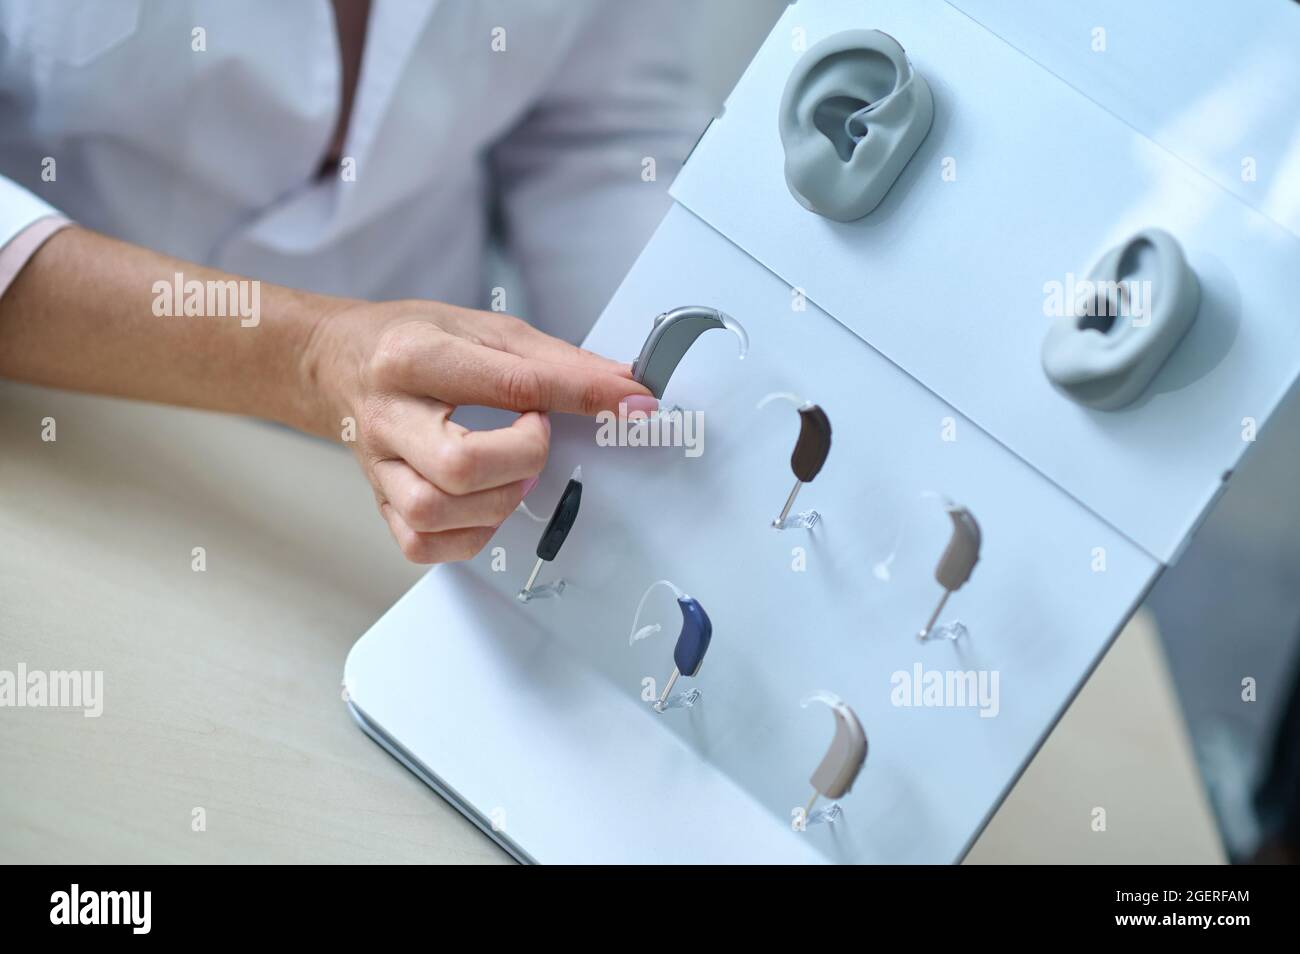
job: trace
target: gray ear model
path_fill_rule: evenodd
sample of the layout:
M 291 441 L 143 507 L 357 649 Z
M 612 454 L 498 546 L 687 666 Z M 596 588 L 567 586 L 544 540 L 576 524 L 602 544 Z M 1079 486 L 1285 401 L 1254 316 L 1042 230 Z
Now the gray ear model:
M 866 216 L 880 202 L 929 131 L 933 118 L 933 98 L 925 79 L 914 71 L 901 46 L 891 36 L 875 30 L 848 30 L 819 41 L 799 59 L 785 87 L 779 114 L 779 130 L 785 153 L 785 176 L 791 193 L 805 207 L 832 220 L 847 222 Z
M 1054 386 L 1080 404 L 1104 410 L 1118 409 L 1132 402 L 1143 392 L 1195 320 L 1200 300 L 1199 284 L 1176 239 L 1161 229 L 1145 229 L 1105 254 L 1093 268 L 1084 287 L 1090 293 L 1080 302 L 1067 302 L 1067 314 L 1054 322 L 1042 346 L 1042 367 Z
M 661 398 L 670 378 L 681 359 L 700 334 L 710 329 L 727 327 L 727 316 L 716 309 L 698 306 L 687 306 L 656 316 L 652 329 L 632 367 L 633 377 L 653 393 L 656 398 Z

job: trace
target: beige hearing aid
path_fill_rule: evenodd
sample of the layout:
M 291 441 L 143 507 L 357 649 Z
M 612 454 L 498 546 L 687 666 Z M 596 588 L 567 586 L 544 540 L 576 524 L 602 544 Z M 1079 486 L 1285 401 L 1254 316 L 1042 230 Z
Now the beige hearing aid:
M 943 587 L 944 592 L 927 623 L 918 633 L 918 638 L 924 640 L 928 637 L 949 597 L 969 579 L 979 558 L 982 536 L 980 528 L 974 517 L 964 506 L 948 506 L 947 511 L 953 525 L 953 533 L 935 569 L 935 580 Z
M 809 816 L 818 797 L 823 796 L 829 799 L 837 799 L 848 793 L 858 776 L 867 756 L 867 739 L 859 719 L 851 708 L 832 693 L 821 692 L 809 699 L 823 702 L 831 709 L 835 722 L 835 734 L 827 751 L 809 779 L 814 791 L 805 808 L 805 817 Z

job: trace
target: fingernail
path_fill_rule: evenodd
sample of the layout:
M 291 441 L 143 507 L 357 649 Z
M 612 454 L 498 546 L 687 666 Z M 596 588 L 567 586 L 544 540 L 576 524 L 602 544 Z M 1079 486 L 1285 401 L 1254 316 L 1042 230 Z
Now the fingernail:
M 540 416 L 543 424 L 548 435 L 551 433 L 551 424 L 549 414 L 541 413 Z
M 540 478 L 535 476 L 524 481 L 523 490 L 521 499 L 526 497 L 537 484 Z
M 650 395 L 635 394 L 622 398 L 620 404 L 628 413 L 636 411 L 649 414 L 658 409 L 659 403 L 657 399 Z

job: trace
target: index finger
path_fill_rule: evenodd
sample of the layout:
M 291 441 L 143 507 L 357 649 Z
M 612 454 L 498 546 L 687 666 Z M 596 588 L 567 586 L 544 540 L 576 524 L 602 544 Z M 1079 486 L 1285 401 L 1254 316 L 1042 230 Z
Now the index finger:
M 608 371 L 626 378 L 631 378 L 631 365 L 572 344 L 542 331 L 520 319 L 504 313 L 467 311 L 462 314 L 459 309 L 452 317 L 456 333 L 478 343 L 525 358 L 529 357 L 556 363 L 577 365 Z
M 656 398 L 642 385 L 627 377 L 602 368 L 560 363 L 517 355 L 454 339 L 448 346 L 448 360 L 444 364 L 445 377 L 437 383 L 437 397 L 450 403 L 492 406 L 515 411 L 557 411 L 592 416 L 603 410 L 616 411 L 622 403 L 632 410 L 651 411 L 659 405 Z

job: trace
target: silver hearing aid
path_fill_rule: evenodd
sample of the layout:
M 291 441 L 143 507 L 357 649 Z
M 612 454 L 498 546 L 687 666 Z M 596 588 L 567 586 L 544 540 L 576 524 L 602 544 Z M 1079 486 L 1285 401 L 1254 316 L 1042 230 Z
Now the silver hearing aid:
M 741 343 L 741 359 L 745 356 L 749 341 L 744 330 L 734 318 L 715 308 L 700 306 L 687 306 L 674 309 L 656 316 L 651 330 L 632 366 L 634 380 L 644 385 L 657 398 L 661 398 L 670 378 L 685 354 L 700 335 L 713 328 L 724 328 L 736 333 Z

